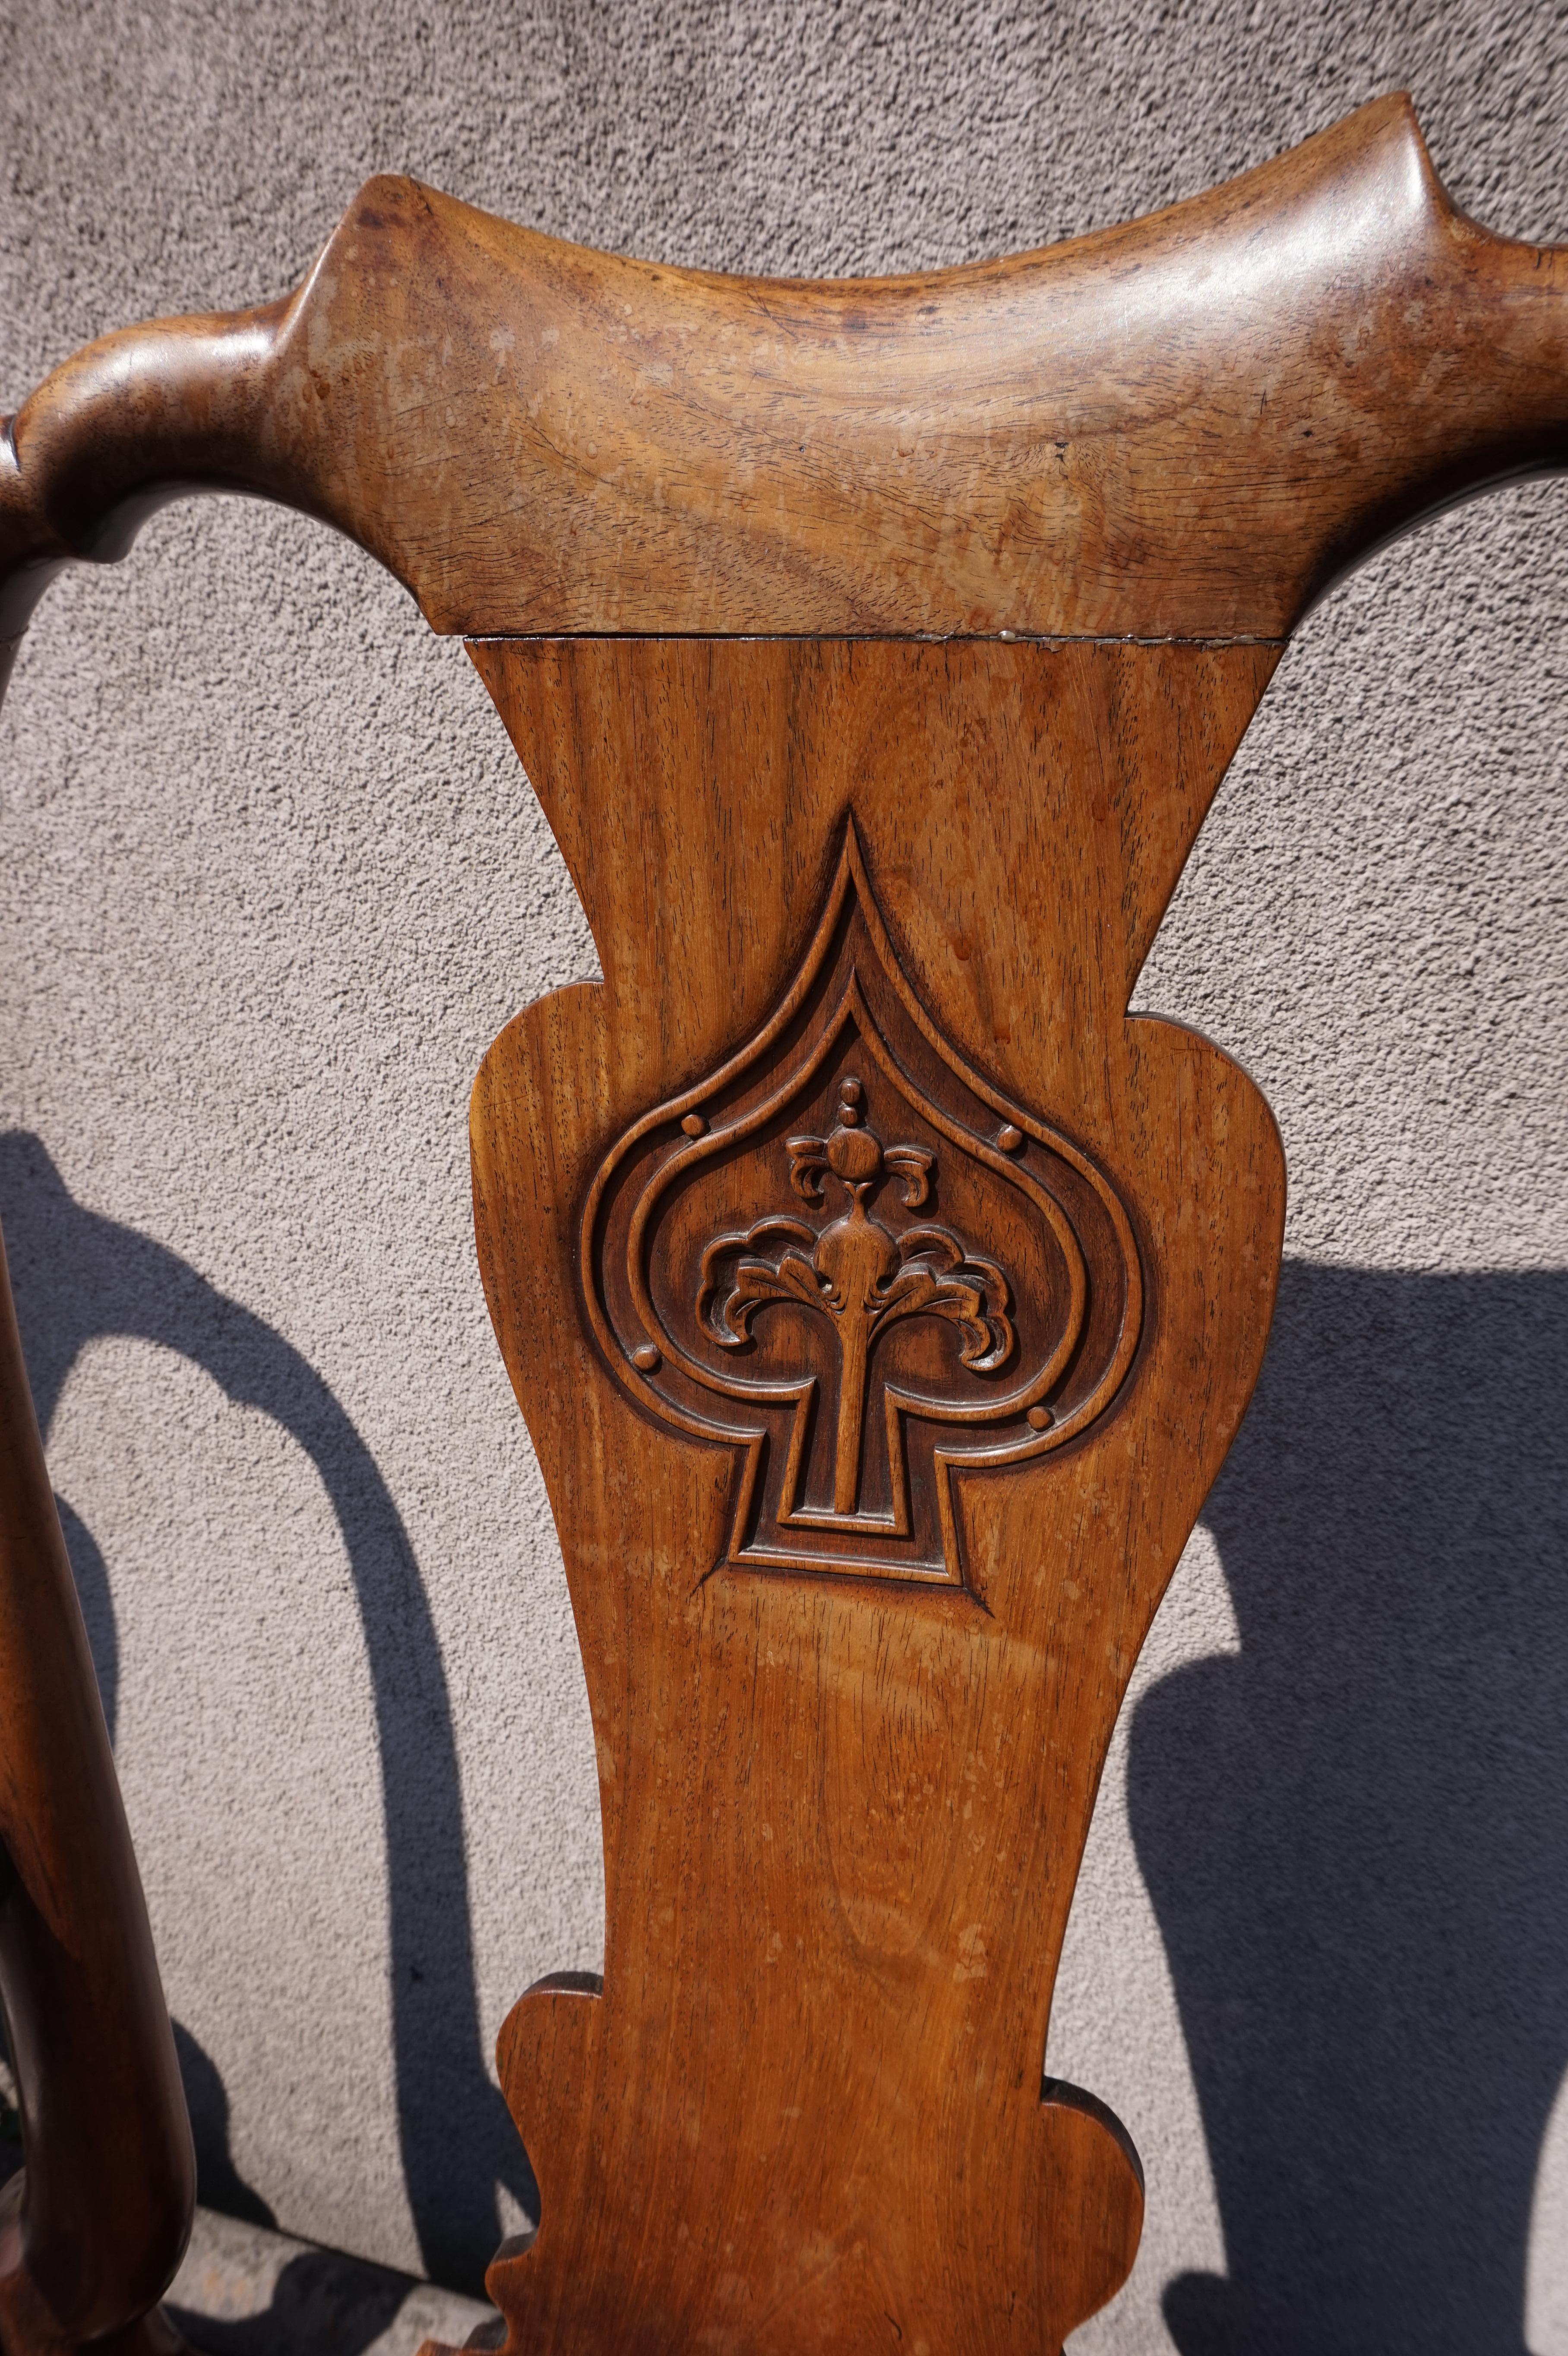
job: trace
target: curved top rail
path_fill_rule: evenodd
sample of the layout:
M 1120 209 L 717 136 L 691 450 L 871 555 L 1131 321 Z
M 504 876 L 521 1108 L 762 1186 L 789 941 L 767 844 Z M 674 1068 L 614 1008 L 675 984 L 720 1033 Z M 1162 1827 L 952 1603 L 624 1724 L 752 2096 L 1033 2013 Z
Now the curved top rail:
M 104 338 L 59 369 L 4 431 L 0 467 L 0 638 L 15 634 L 54 566 L 121 554 L 146 509 L 191 486 L 241 488 L 290 502 L 349 532 L 407 584 L 434 628 L 476 635 L 610 633 L 1282 637 L 1324 584 L 1378 540 L 1484 483 L 1568 462 L 1568 251 L 1500 240 L 1456 212 L 1435 175 L 1408 97 L 1380 100 L 1273 162 L 1163 213 L 1030 255 L 903 278 L 812 283 L 722 277 L 602 255 L 504 223 L 400 177 L 369 181 L 293 299 L 242 315 L 162 322 Z

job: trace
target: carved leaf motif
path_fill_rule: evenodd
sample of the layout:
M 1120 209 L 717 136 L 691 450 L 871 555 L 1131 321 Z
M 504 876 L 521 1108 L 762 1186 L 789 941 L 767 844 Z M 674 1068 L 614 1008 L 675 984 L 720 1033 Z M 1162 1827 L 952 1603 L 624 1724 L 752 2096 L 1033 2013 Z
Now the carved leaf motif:
M 796 1137 L 787 1141 L 787 1150 L 791 1158 L 791 1184 L 803 1200 L 814 1205 L 820 1204 L 824 1199 L 822 1178 L 827 1168 L 826 1140 L 816 1137 Z
M 874 1387 L 872 1348 L 885 1329 L 902 1319 L 932 1315 L 959 1328 L 961 1365 L 975 1374 L 989 1375 L 1006 1364 L 1014 1344 L 1008 1280 L 991 1260 L 971 1257 L 949 1228 L 932 1225 L 894 1233 L 873 1214 L 876 1198 L 890 1176 L 897 1180 L 907 1208 L 928 1199 L 937 1157 L 927 1148 L 903 1142 L 888 1148 L 867 1123 L 864 1084 L 848 1074 L 841 1083 L 838 1123 L 827 1138 L 796 1137 L 787 1141 L 791 1184 L 807 1202 L 824 1203 L 828 1177 L 846 1197 L 847 1208 L 819 1232 L 785 1218 L 763 1219 L 743 1234 L 715 1237 L 703 1252 L 696 1310 L 723 1348 L 739 1349 L 752 1341 L 755 1312 L 768 1303 L 792 1302 L 830 1318 L 839 1344 L 834 1513 L 852 1520 L 861 1514 L 862 1455 L 867 1404 Z M 786 1248 L 772 1258 L 740 1257 L 773 1236 L 812 1249 Z
M 810 1261 L 793 1251 L 784 1252 L 776 1261 L 742 1258 L 735 1268 L 727 1290 L 715 1301 L 716 1284 L 709 1273 L 709 1260 L 715 1269 L 738 1248 L 751 1248 L 766 1233 L 794 1223 L 765 1220 L 745 1236 L 719 1237 L 705 1255 L 703 1284 L 699 1296 L 699 1314 L 707 1312 L 709 1328 L 722 1346 L 738 1349 L 751 1340 L 750 1323 L 757 1310 L 767 1303 L 792 1300 L 818 1310 L 824 1306 L 824 1286 Z M 814 1242 L 810 1230 L 802 1230 L 801 1240 Z
M 1014 1347 L 1014 1330 L 1007 1313 L 1011 1293 L 1002 1271 L 991 1262 L 966 1257 L 956 1237 L 944 1228 L 929 1226 L 907 1231 L 900 1239 L 901 1267 L 885 1289 L 884 1302 L 870 1329 L 871 1340 L 897 1318 L 912 1314 L 935 1314 L 958 1324 L 962 1330 L 961 1363 L 976 1373 L 991 1373 L 1006 1364 Z
M 582 1282 L 600 1343 L 645 1410 L 738 1452 L 726 1565 L 870 1574 L 965 1585 L 965 1542 L 952 1474 L 1019 1463 L 1063 1445 L 1104 1408 L 1132 1365 L 1143 1308 L 1138 1255 L 1128 1217 L 1105 1173 L 1072 1141 L 996 1088 L 942 1037 L 904 977 L 868 884 L 853 829 L 806 962 L 755 1038 L 712 1074 L 639 1118 L 606 1158 L 584 1204 Z
M 929 1151 L 913 1145 L 899 1144 L 887 1149 L 883 1156 L 886 1166 L 901 1180 L 904 1207 L 912 1209 L 922 1206 L 930 1195 L 929 1175 L 934 1157 Z

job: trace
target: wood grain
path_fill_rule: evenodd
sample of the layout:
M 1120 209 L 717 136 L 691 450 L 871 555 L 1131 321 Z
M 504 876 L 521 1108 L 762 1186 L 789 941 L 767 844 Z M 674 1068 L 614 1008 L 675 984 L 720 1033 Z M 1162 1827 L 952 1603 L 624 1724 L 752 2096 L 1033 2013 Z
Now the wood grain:
M 484 1061 L 471 1120 L 476 1227 L 485 1290 L 560 1525 L 597 1740 L 608 1900 L 603 1986 L 547 1982 L 507 2019 L 499 2064 L 544 2193 L 540 2234 L 491 2270 L 514 2356 L 1050 2353 L 1124 2281 L 1138 2238 L 1143 2183 L 1127 2134 L 1092 2095 L 1041 2080 L 1052 1985 L 1093 1802 L 1126 1677 L 1257 1376 L 1280 1258 L 1285 1169 L 1268 1108 L 1207 1041 L 1126 1007 L 1185 855 L 1296 618 L 1369 545 L 1485 483 L 1568 461 L 1568 262 L 1458 216 L 1435 180 L 1407 99 L 1390 98 L 1208 197 L 1051 252 L 897 280 L 797 284 L 699 274 L 565 247 L 395 177 L 367 185 L 297 294 L 258 310 L 127 328 L 68 360 L 0 431 L 0 687 L 41 589 L 65 562 L 122 555 L 150 508 L 203 485 L 278 498 L 349 532 L 408 584 L 436 629 L 462 632 L 542 798 L 592 924 L 604 977 L 519 1014 Z M 0 2347 L 31 2354 L 113 2329 L 145 2356 L 188 2185 L 166 2017 L 15 1340 L 0 1332 L 0 1981 L 24 2084 L 28 2189 L 0 2218 Z
M 78 354 L 24 406 L 0 445 L 0 640 L 16 632 L 52 565 L 122 552 L 142 515 L 175 485 L 246 487 L 304 508 L 352 535 L 398 574 L 438 631 L 1278 637 L 1367 545 L 1471 487 L 1568 456 L 1568 267 L 1561 252 L 1499 240 L 1456 212 L 1435 178 L 1408 100 L 1390 97 L 1228 186 L 1146 220 L 1030 255 L 895 280 L 798 284 L 690 273 L 586 252 L 496 220 L 403 177 L 367 185 L 297 295 L 261 311 L 129 329 Z
M 523 1998 L 502 2032 L 502 2079 L 539 2176 L 544 2219 L 536 2249 L 491 2271 L 515 2350 L 1051 2350 L 1120 2285 L 1136 2250 L 1142 2188 L 1125 2135 L 1096 2104 L 1041 2083 L 1051 1989 L 1100 1769 L 1132 1660 L 1251 1391 L 1271 1313 L 1285 1194 L 1279 1141 L 1259 1093 L 1215 1047 L 1170 1023 L 1126 1017 L 1128 990 L 1210 797 L 1274 665 L 1272 650 L 776 641 L 486 643 L 473 652 L 542 798 L 592 922 L 604 982 L 554 994 L 513 1022 L 485 1059 L 472 1108 L 476 1230 L 486 1293 L 561 1532 L 598 1745 L 608 1895 L 603 1995 L 546 1987 Z M 896 972 L 978 1084 L 1093 1163 L 1127 1210 L 1143 1290 L 1136 1357 L 1104 1406 L 1058 1449 L 993 1470 L 954 1473 L 965 1574 L 958 1583 L 737 1559 L 731 1543 L 744 1447 L 681 1430 L 584 1309 L 582 1269 L 596 1260 L 592 1182 L 609 1152 L 660 1107 L 651 1139 L 681 1139 L 686 1098 L 755 1094 L 753 1052 L 829 912 L 851 822 Z M 975 1249 L 1020 1266 L 997 1173 L 961 1198 Z M 718 1163 L 761 1210 L 772 1196 L 720 1115 Z M 768 1125 L 774 1183 L 788 1200 L 790 1106 Z M 951 1346 L 925 1370 L 958 1397 L 974 1387 Z M 1051 1308 L 1019 1283 L 1019 1323 Z M 757 1346 L 764 1376 L 789 1341 Z M 763 1056 L 787 1060 L 788 1023 Z

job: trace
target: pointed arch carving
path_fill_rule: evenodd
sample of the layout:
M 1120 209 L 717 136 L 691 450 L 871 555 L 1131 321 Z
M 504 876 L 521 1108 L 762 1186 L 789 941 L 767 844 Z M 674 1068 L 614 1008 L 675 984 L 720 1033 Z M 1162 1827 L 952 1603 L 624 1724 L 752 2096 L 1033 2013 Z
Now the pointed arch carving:
M 581 1279 L 596 1338 L 617 1378 L 654 1419 L 734 1450 L 740 1467 L 728 1547 L 718 1569 L 840 1574 L 975 1588 L 953 1474 L 1016 1464 L 1063 1447 L 1110 1408 L 1132 1367 L 1142 1327 L 1145 1284 L 1131 1218 L 1108 1174 L 1060 1129 L 1005 1097 L 944 1037 L 904 972 L 874 896 L 852 819 L 831 890 L 803 963 L 766 1024 L 724 1065 L 636 1120 L 606 1155 L 590 1188 L 581 1225 Z

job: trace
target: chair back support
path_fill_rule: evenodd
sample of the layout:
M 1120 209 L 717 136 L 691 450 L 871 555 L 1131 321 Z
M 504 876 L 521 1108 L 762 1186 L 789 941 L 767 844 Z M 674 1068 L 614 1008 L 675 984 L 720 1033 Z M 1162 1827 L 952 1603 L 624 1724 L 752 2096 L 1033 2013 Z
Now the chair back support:
M 604 1976 L 528 1990 L 501 2032 L 500 2075 L 541 2185 L 540 2231 L 491 2268 L 513 2351 L 1051 2351 L 1125 2280 L 1142 2224 L 1143 2179 L 1128 2133 L 1091 2094 L 1041 2079 L 1053 1980 L 1102 1766 L 1132 1665 L 1257 1377 L 1280 1264 L 1285 1173 L 1274 1119 L 1247 1075 L 1206 1039 L 1127 1006 L 1182 863 L 1296 618 L 1358 553 L 1463 493 L 1568 459 L 1568 261 L 1480 230 L 1444 197 L 1405 99 L 1388 99 L 1209 197 L 1045 253 L 901 280 L 801 284 L 708 276 L 582 252 L 492 220 L 404 178 L 368 183 L 298 294 L 261 311 L 124 330 L 67 362 L 7 426 L 0 448 L 0 636 L 14 639 L 55 567 L 121 554 L 148 508 L 194 485 L 283 498 L 351 534 L 402 579 L 436 630 L 461 633 L 536 787 L 588 913 L 604 976 L 520 1012 L 483 1061 L 470 1123 L 479 1271 L 560 1533 L 598 1747 L 607 1909 Z M 0 1367 L 28 1487 L 0 1549 L 0 1744 L 9 1897 L 0 1912 L 0 1990 L 24 2083 L 30 2177 L 7 2260 L 79 2340 L 52 2252 L 91 2227 L 47 2140 L 147 2153 L 170 2215 L 188 2181 L 145 1922 L 14 1348 Z M 123 1959 L 73 2051 L 135 2044 L 140 2067 L 110 2084 L 58 2062 L 75 1984 L 40 1979 L 40 1926 L 91 1896 Z M 141 2316 L 179 2253 L 160 2210 L 121 2305 Z M 90 1880 L 76 1828 L 91 1817 L 117 1863 Z

